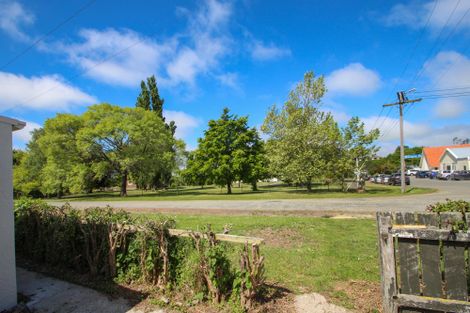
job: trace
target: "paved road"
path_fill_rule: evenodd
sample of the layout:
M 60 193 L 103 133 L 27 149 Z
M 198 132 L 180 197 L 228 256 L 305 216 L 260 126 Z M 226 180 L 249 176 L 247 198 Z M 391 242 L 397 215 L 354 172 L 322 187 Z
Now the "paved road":
M 388 197 L 320 199 L 276 200 L 228 200 L 224 201 L 218 200 L 176 201 L 94 201 L 72 202 L 72 206 L 76 208 L 84 208 L 94 206 L 104 206 L 109 205 L 115 208 L 121 208 L 134 211 L 187 212 L 230 213 L 234 214 L 261 213 L 309 214 L 316 215 L 335 213 L 353 214 L 352 213 L 368 214 L 378 211 L 391 211 L 404 210 L 415 211 L 424 210 L 427 205 L 440 201 L 445 201 L 445 198 L 470 200 L 470 181 L 441 181 L 425 179 L 412 179 L 412 186 L 436 188 L 440 191 L 431 194 Z M 61 204 L 59 201 L 53 204 Z

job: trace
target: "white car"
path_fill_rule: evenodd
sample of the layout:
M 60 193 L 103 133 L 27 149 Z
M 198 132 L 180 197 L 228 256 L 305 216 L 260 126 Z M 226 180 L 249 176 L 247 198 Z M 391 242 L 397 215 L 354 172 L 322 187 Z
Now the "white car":
M 452 177 L 450 175 L 454 172 L 449 170 L 445 170 L 440 172 L 439 172 L 437 176 L 438 179 L 443 180 L 448 180 Z

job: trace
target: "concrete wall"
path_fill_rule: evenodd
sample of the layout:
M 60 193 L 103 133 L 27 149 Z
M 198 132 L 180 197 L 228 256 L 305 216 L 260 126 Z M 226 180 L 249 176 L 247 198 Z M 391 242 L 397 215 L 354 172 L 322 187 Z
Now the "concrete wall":
M 16 306 L 17 300 L 16 270 L 15 255 L 14 232 L 13 197 L 12 174 L 12 132 L 14 125 L 7 119 L 0 117 L 0 311 Z

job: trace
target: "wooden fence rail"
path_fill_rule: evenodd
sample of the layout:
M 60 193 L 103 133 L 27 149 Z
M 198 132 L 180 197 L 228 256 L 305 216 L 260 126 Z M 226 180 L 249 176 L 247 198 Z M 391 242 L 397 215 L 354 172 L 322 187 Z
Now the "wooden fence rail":
M 258 246 L 264 242 L 264 238 L 255 237 L 251 237 L 235 235 L 231 235 L 223 233 L 218 234 L 214 232 L 214 236 L 216 240 L 221 241 L 235 243 L 247 244 L 254 245 L 258 245 Z M 206 234 L 204 233 L 191 230 L 177 229 L 168 229 L 170 236 L 186 237 L 190 237 L 193 235 L 195 235 L 205 239 Z M 142 227 L 127 225 L 128 229 L 132 232 L 141 231 Z
M 377 213 L 377 222 L 378 228 L 384 313 L 418 313 L 426 312 L 439 313 L 443 312 L 452 313 L 470 312 L 469 291 L 470 283 L 469 256 L 470 234 L 467 222 L 470 218 L 470 214 L 454 213 L 420 213 Z

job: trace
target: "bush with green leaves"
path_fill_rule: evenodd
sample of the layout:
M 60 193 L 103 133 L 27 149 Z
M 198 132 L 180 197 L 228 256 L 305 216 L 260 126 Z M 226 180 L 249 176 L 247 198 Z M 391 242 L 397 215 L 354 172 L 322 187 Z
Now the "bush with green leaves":
M 426 210 L 437 213 L 446 212 L 458 212 L 465 213 L 470 212 L 470 202 L 469 202 L 462 200 L 454 200 L 446 199 L 446 202 L 440 203 L 442 202 L 438 202 L 434 204 L 428 206 Z
M 110 208 L 91 208 L 84 210 L 76 210 L 67 204 L 58 208 L 39 200 L 22 199 L 15 202 L 15 237 L 18 256 L 40 264 L 44 264 L 89 275 L 89 280 L 106 279 L 126 283 L 138 282 L 157 286 L 161 292 L 177 291 L 189 301 L 198 300 L 210 300 L 218 304 L 229 300 L 245 310 L 253 306 L 252 299 L 261 289 L 264 273 L 262 269 L 263 259 L 256 256 L 249 259 L 246 246 L 241 255 L 242 267 L 238 268 L 234 265 L 230 256 L 233 248 L 229 244 L 218 242 L 209 225 L 201 233 L 189 232 L 190 238 L 170 236 L 170 229 L 175 227 L 175 220 L 161 216 L 150 221 L 142 221 L 135 218 L 127 212 Z

